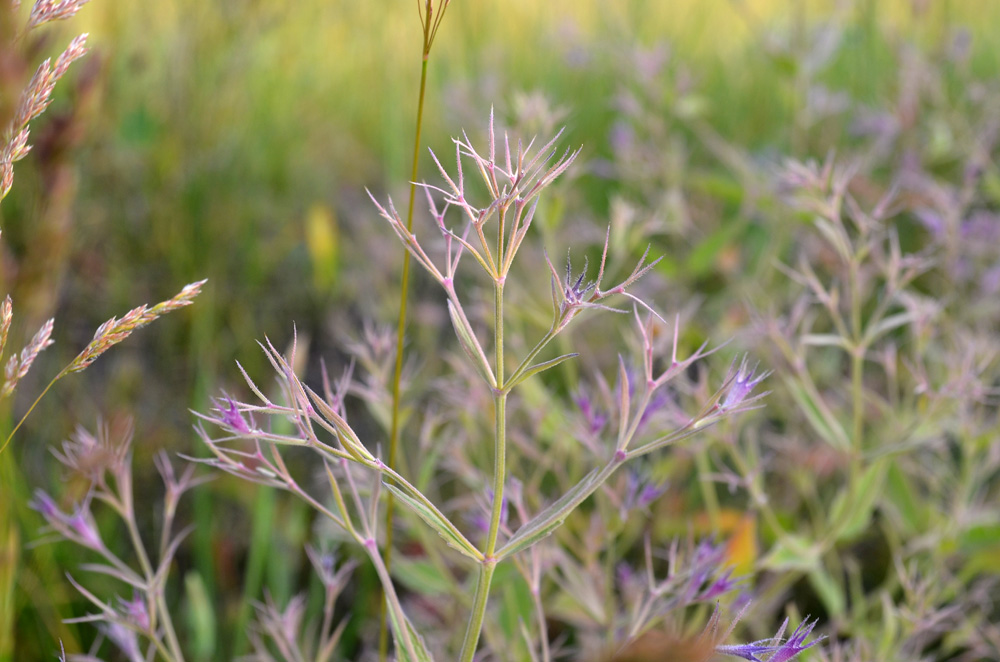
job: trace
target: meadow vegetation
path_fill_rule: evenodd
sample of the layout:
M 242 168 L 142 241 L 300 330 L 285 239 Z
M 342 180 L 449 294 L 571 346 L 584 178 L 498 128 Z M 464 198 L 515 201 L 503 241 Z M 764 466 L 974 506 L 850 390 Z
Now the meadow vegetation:
M 454 1 L 446 6 L 428 61 L 412 229 L 407 212 L 421 54 L 421 23 L 412 3 L 253 0 L 18 4 L 2 0 L 0 87 L 4 132 L 1 279 L 12 303 L 0 307 L 0 345 L 12 359 L 0 402 L 0 514 L 0 660 L 312 660 L 357 659 L 634 660 L 973 661 L 1000 658 L 1000 167 L 1000 46 L 992 32 L 1000 5 L 952 0 Z M 60 73 L 50 103 L 18 104 L 46 56 Z M 405 254 L 412 255 L 403 355 L 396 350 Z M 30 26 L 32 12 L 73 6 L 75 15 Z M 95 360 L 139 326 L 189 305 Z

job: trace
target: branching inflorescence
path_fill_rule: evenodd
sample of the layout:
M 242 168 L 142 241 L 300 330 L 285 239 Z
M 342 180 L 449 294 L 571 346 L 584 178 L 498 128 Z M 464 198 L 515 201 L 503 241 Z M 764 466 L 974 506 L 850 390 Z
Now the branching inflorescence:
M 268 341 L 262 347 L 276 372 L 285 400 L 275 403 L 243 370 L 243 376 L 260 403 L 236 402 L 227 396 L 217 400 L 215 411 L 198 416 L 226 433 L 216 438 L 199 425 L 199 433 L 214 456 L 204 462 L 242 478 L 292 492 L 349 534 L 373 563 L 385 589 L 399 660 L 431 660 L 427 645 L 407 618 L 379 551 L 379 498 L 385 488 L 475 567 L 475 592 L 459 659 L 473 660 L 484 624 L 492 579 L 497 565 L 529 550 L 557 530 L 564 520 L 628 461 L 663 448 L 723 418 L 755 407 L 762 396 L 751 393 L 767 373 L 755 377 L 744 359 L 700 409 L 676 429 L 641 435 L 648 411 L 660 405 L 657 393 L 695 362 L 713 352 L 705 344 L 688 357 L 680 357 L 676 322 L 670 359 L 665 370 L 655 370 L 651 325 L 660 315 L 627 289 L 655 265 L 646 261 L 648 250 L 627 277 L 611 287 L 604 286 L 609 242 L 606 237 L 596 278 L 588 281 L 586 265 L 577 276 L 569 263 L 564 279 L 548 260 L 552 295 L 552 318 L 548 330 L 508 373 L 504 329 L 504 287 L 536 212 L 539 194 L 572 164 L 580 151 L 557 154 L 555 137 L 536 151 L 506 136 L 498 142 L 491 114 L 486 154 L 477 152 L 466 135 L 455 141 L 456 174 L 450 175 L 435 154 L 434 159 L 447 186 L 424 185 L 432 218 L 443 243 L 443 257 L 435 261 L 423 238 L 407 228 L 391 201 L 375 206 L 413 257 L 444 288 L 450 318 L 462 350 L 491 394 L 494 406 L 493 465 L 488 520 L 480 522 L 486 541 L 475 545 L 456 523 L 471 519 L 435 502 L 406 477 L 380 459 L 380 440 L 362 439 L 349 422 L 344 400 L 350 390 L 350 373 L 334 385 L 325 374 L 320 394 L 308 386 L 293 372 L 295 345 L 287 359 Z M 604 449 L 602 462 L 548 506 L 533 514 L 516 492 L 514 504 L 521 526 L 509 528 L 508 486 L 518 484 L 507 472 L 507 397 L 523 381 L 576 356 L 571 353 L 544 360 L 541 355 L 584 309 L 614 310 L 607 301 L 616 296 L 630 299 L 644 350 L 642 379 L 634 383 L 621 359 L 617 433 Z M 461 257 L 470 254 L 493 288 L 492 338 L 479 335 L 456 284 Z M 293 476 L 281 453 L 289 446 L 310 449 L 321 457 L 330 498 L 315 497 Z M 718 579 L 702 574 L 690 598 L 719 595 L 735 585 L 717 562 Z M 487 202 L 474 203 L 462 167 L 470 162 L 486 188 Z M 448 226 L 445 214 L 454 207 L 460 211 L 465 224 L 459 231 Z M 273 426 L 265 422 L 269 416 L 289 420 L 293 428 Z M 537 585 L 539 565 L 530 563 Z M 744 649 L 718 650 L 741 655 Z M 777 654 L 773 646 L 759 651 Z

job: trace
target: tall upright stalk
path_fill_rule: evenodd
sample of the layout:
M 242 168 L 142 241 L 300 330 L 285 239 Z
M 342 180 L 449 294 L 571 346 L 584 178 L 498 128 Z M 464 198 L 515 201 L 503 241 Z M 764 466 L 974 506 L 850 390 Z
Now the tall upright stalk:
M 437 31 L 450 0 L 440 0 L 436 15 L 433 0 L 417 1 L 423 32 L 421 71 L 416 118 L 406 225 L 407 230 L 412 232 L 414 206 L 417 179 L 429 56 Z M 404 251 L 404 259 L 400 282 L 400 297 L 397 330 L 395 363 L 392 384 L 392 397 L 390 435 L 387 461 L 390 469 L 396 470 L 398 462 L 398 443 L 400 423 L 401 378 L 404 356 L 404 344 L 407 314 L 410 265 L 411 257 L 409 251 Z M 386 533 L 384 551 L 384 563 L 387 573 L 391 569 L 394 513 L 394 496 L 390 493 L 387 498 L 386 519 Z M 384 662 L 387 658 L 389 634 L 386 599 L 384 593 L 380 611 L 379 659 Z
M 477 647 L 485 615 L 492 579 L 496 565 L 496 545 L 502 514 L 505 477 L 506 435 L 506 401 L 508 391 L 505 387 L 504 362 L 504 350 L 503 299 L 504 277 L 500 276 L 495 280 L 494 296 L 495 310 L 494 314 L 495 368 L 496 382 L 493 395 L 495 420 L 493 502 L 484 556 L 480 566 L 473 606 L 463 643 L 460 662 L 471 662 Z M 500 237 L 498 254 L 502 254 L 503 222 L 499 224 Z

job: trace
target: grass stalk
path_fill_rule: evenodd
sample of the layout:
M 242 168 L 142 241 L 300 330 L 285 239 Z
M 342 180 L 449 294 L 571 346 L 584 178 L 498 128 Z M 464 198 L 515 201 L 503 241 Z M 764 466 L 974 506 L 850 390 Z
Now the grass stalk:
M 401 377 L 404 358 L 404 345 L 406 324 L 411 254 L 404 250 L 404 257 L 400 283 L 400 295 L 396 342 L 396 353 L 392 385 L 391 423 L 387 462 L 389 467 L 395 471 L 398 463 L 398 447 L 401 407 Z M 408 206 L 406 225 L 408 231 L 412 231 L 416 184 L 417 175 L 428 60 L 425 54 L 422 64 Z M 390 492 L 387 496 L 387 503 L 385 519 L 386 535 L 383 556 L 386 569 L 391 570 L 395 498 Z M 387 603 L 383 596 L 380 609 L 380 618 L 379 659 L 385 661 L 388 649 Z
M 438 8 L 436 17 L 432 0 L 427 0 L 421 16 L 423 36 L 421 71 L 417 107 L 406 223 L 407 232 L 412 232 L 413 218 L 418 171 L 429 56 L 438 27 L 448 4 L 446 0 Z M 404 359 L 404 345 L 406 325 L 411 255 L 405 249 L 400 280 L 400 298 L 398 311 L 395 364 L 393 373 L 390 433 L 387 463 L 390 470 L 396 470 L 398 463 L 398 452 L 401 410 L 401 378 Z M 386 530 L 383 559 L 387 576 L 391 573 L 395 497 L 390 493 L 387 497 L 385 521 Z M 383 662 L 387 659 L 389 634 L 386 596 L 382 596 L 380 610 L 379 660 Z
M 54 377 L 35 399 L 27 410 L 18 421 L 6 438 L 2 446 L 0 446 L 0 453 L 3 453 L 16 433 L 41 400 L 48 392 L 56 382 L 66 374 L 65 369 Z

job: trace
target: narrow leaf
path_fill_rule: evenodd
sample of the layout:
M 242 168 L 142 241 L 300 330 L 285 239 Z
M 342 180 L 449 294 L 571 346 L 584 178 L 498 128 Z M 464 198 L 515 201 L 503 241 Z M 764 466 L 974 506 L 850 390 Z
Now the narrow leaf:
M 520 374 L 515 381 L 508 383 L 504 387 L 508 389 L 512 388 L 532 376 L 549 369 L 569 359 L 577 357 L 579 353 L 572 353 L 559 356 L 556 358 L 533 365 Z
M 790 392 L 813 427 L 823 440 L 838 450 L 845 451 L 850 448 L 850 442 L 844 429 L 825 405 L 819 396 L 805 384 L 798 380 L 786 379 L 785 382 Z
M 802 337 L 802 342 L 807 345 L 816 346 L 833 346 L 840 347 L 847 350 L 847 343 L 843 337 L 835 334 L 807 334 Z
M 836 540 L 851 540 L 867 530 L 876 503 L 882 493 L 885 483 L 886 463 L 880 460 L 868 467 L 855 484 L 847 487 L 835 499 L 831 512 L 831 522 L 835 523 L 837 529 L 834 533 Z M 848 495 L 853 493 L 853 498 L 848 500 Z M 850 508 L 848 513 L 848 503 Z
M 914 321 L 917 316 L 914 312 L 909 311 L 887 316 L 865 332 L 865 344 L 870 344 L 883 335 L 889 332 Z
M 886 480 L 887 507 L 896 514 L 902 530 L 905 534 L 910 535 L 917 531 L 926 530 L 928 515 L 927 505 L 914 488 L 907 474 L 894 463 L 890 463 L 887 473 Z
M 389 608 L 388 612 L 396 643 L 396 651 L 399 662 L 433 662 L 433 658 L 427 649 L 422 637 L 417 632 L 403 612 L 398 614 L 396 609 Z M 412 653 L 406 648 L 403 627 L 409 636 L 409 641 L 414 649 Z
M 626 436 L 628 428 L 630 400 L 628 373 L 623 359 L 619 354 L 619 396 L 620 400 L 619 405 L 619 428 L 616 448 L 624 448 L 626 444 Z
M 463 349 L 472 362 L 479 373 L 491 388 L 496 386 L 496 381 L 484 352 L 474 334 L 468 321 L 463 313 L 449 299 L 448 308 L 450 317 L 457 336 Z
M 819 567 L 820 557 L 820 550 L 818 546 L 802 536 L 791 534 L 785 536 L 777 542 L 773 548 L 761 562 L 761 566 L 767 569 L 782 571 L 793 570 L 809 572 Z
M 828 220 L 818 216 L 814 220 L 814 224 L 820 232 L 837 251 L 846 264 L 851 258 L 851 250 L 849 242 L 844 233 L 843 228 L 833 224 Z
M 841 617 L 846 609 L 846 602 L 843 589 L 823 567 L 819 566 L 812 569 L 808 574 L 809 579 L 812 586 L 828 611 L 832 616 Z
M 587 498 L 598 489 L 618 465 L 611 463 L 602 468 L 596 468 L 555 502 L 539 513 L 516 532 L 495 555 L 498 561 L 503 559 L 527 548 L 549 535 L 562 524 L 566 517 Z
M 478 561 L 482 560 L 482 555 L 458 530 L 455 526 L 440 513 L 420 502 L 399 488 L 386 482 L 385 486 L 402 502 L 412 510 L 443 538 L 447 544 L 470 558 Z

